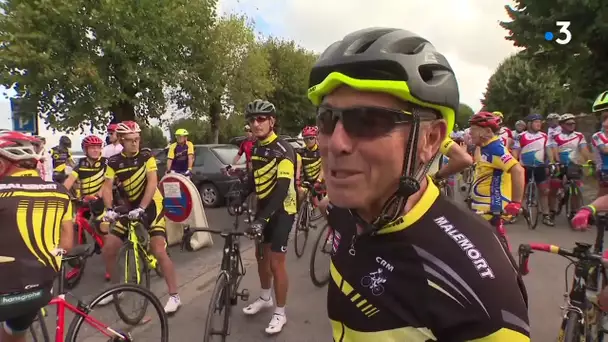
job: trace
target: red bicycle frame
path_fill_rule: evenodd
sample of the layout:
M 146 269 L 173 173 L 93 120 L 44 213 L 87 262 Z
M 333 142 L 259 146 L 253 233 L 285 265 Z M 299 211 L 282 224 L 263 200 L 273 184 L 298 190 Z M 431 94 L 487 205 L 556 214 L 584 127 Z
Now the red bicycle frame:
M 84 243 L 83 238 L 83 233 L 85 229 L 89 234 L 96 242 L 100 247 L 103 247 L 103 239 L 94 229 L 89 223 L 89 220 L 85 217 L 90 211 L 89 206 L 83 206 L 77 209 L 77 213 L 75 217 L 75 223 L 78 227 L 77 233 L 78 237 L 77 243 L 80 244 Z
M 65 295 L 62 294 L 52 299 L 48 305 L 56 305 L 56 313 L 57 317 L 56 322 L 56 327 L 55 342 L 64 342 L 65 309 L 66 309 L 72 312 L 76 315 L 82 316 L 87 323 L 109 338 L 113 338 L 117 332 L 113 331 L 111 328 L 85 313 L 78 307 L 65 300 Z

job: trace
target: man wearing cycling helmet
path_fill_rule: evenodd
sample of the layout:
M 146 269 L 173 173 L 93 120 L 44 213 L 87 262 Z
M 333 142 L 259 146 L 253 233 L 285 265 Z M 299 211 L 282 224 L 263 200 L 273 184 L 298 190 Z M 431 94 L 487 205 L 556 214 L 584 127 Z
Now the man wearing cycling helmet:
M 41 179 L 36 168 L 41 153 L 35 150 L 40 141 L 34 137 L 11 131 L 2 131 L 0 135 L 0 209 L 0 222 L 2 222 L 0 246 L 0 342 L 24 342 L 26 332 L 40 311 L 51 299 L 53 282 L 60 269 L 61 257 L 57 255 L 57 248 L 68 250 L 72 247 L 73 241 L 72 205 L 67 191 L 62 185 Z
M 553 139 L 553 137 L 561 132 L 561 127 L 559 123 L 560 119 L 560 115 L 556 113 L 552 113 L 547 116 L 547 134 L 549 139 Z
M 599 186 L 598 187 L 598 198 L 608 194 L 608 91 L 605 91 L 596 98 L 592 107 L 592 112 L 595 114 L 600 114 L 600 130 L 593 134 L 591 142 L 596 156 L 596 166 Z
M 581 165 L 592 158 L 587 148 L 587 143 L 583 134 L 579 132 L 575 131 L 576 123 L 574 114 L 565 113 L 560 117 L 559 122 L 561 128 L 560 131 L 549 138 L 549 146 L 552 151 L 555 162 L 559 164 L 560 168 L 551 179 L 549 199 L 549 204 L 552 217 L 554 217 L 557 207 L 557 194 L 558 190 L 563 188 L 564 177 L 570 180 L 574 180 L 580 189 L 582 185 L 583 167 Z M 579 202 L 578 196 L 571 196 L 571 208 L 579 208 L 583 204 Z
M 181 128 L 176 130 L 175 134 L 176 138 L 176 142 L 172 143 L 169 147 L 167 158 L 167 166 L 166 173 L 170 173 L 171 171 L 182 174 L 191 178 L 194 159 L 194 145 L 187 139 L 189 132 L 185 129 Z
M 58 145 L 52 148 L 50 152 L 51 153 L 53 170 L 53 179 L 55 182 L 62 183 L 66 178 L 70 170 L 74 165 L 74 161 L 70 150 L 72 145 L 71 140 L 68 136 L 61 136 Z
M 509 128 L 504 125 L 504 116 L 502 112 L 498 111 L 494 111 L 492 114 L 496 116 L 499 120 L 500 129 L 498 133 L 499 138 L 502 140 L 503 144 L 509 151 L 512 149 L 513 145 L 513 133 Z
M 166 251 L 166 232 L 163 201 L 163 197 L 157 187 L 158 183 L 157 166 L 155 158 L 151 155 L 150 151 L 140 150 L 141 129 L 135 121 L 123 121 L 117 125 L 116 132 L 121 143 L 124 147 L 123 152 L 108 159 L 102 196 L 106 209 L 105 218 L 109 221 L 116 223 L 112 229 L 110 234 L 106 235 L 102 252 L 106 266 L 106 275 L 114 276 L 117 253 L 126 237 L 127 230 L 123 223 L 116 221 L 119 216 L 113 209 L 113 186 L 115 178 L 119 181 L 126 196 L 125 201 L 130 210 L 128 214 L 129 219 L 134 220 L 141 219 L 150 236 L 150 248 L 152 253 L 157 259 L 162 269 L 168 289 L 169 297 L 164 309 L 167 314 L 173 314 L 180 308 L 181 302 L 178 294 L 177 280 L 174 266 Z M 111 302 L 113 297 L 109 296 L 100 301 L 101 306 Z
M 519 160 L 526 172 L 526 185 L 533 175 L 539 190 L 541 210 L 543 214 L 543 224 L 550 226 L 554 226 L 554 222 L 549 213 L 549 201 L 548 196 L 549 192 L 548 177 L 547 162 L 553 162 L 552 154 L 548 147 L 548 138 L 547 134 L 541 131 L 543 117 L 539 114 L 530 114 L 525 118 L 528 125 L 528 130 L 520 134 L 519 139 L 519 143 L 516 147 L 517 154 L 519 155 Z
M 425 39 L 409 31 L 390 28 L 371 28 L 351 33 L 325 50 L 311 69 L 308 98 L 318 108 L 319 146 L 326 185 L 331 202 L 328 208 L 329 223 L 333 230 L 328 297 L 328 312 L 335 341 L 470 341 L 517 342 L 530 341 L 525 290 L 512 261 L 504 251 L 488 224 L 472 213 L 440 195 L 437 188 L 424 173 L 453 127 L 459 102 L 458 87 L 452 69 L 446 59 Z
M 255 142 L 255 138 L 253 134 L 249 125 L 245 125 L 244 130 L 246 133 L 246 139 L 241 142 L 237 155 L 233 158 L 232 164 L 237 164 L 243 154 L 245 154 L 247 167 L 249 169 L 251 169 L 251 158 L 252 152 Z
M 321 183 L 323 179 L 323 175 L 321 167 L 321 158 L 317 143 L 318 129 L 316 126 L 306 126 L 302 131 L 302 136 L 306 146 L 296 151 L 298 160 L 301 161 L 302 180 L 314 185 L 314 184 Z M 306 190 L 298 184 L 298 195 L 300 199 L 302 199 Z
M 79 159 L 76 165 L 64 183 L 65 187 L 70 190 L 76 181 L 80 181 L 81 193 L 82 196 L 92 196 L 101 197 L 101 191 L 105 178 L 104 178 L 107 160 L 102 155 L 103 140 L 95 135 L 89 135 L 82 140 L 81 147 L 85 154 L 84 158 Z
M 118 154 L 122 152 L 123 146 L 121 145 L 116 132 L 117 124 L 113 123 L 108 126 L 107 131 L 108 144 L 103 148 L 102 155 L 106 159 Z
M 510 154 L 497 134 L 500 130 L 500 118 L 488 112 L 479 112 L 470 118 L 472 140 L 479 149 L 475 157 L 477 165 L 472 184 L 472 209 L 480 212 L 503 211 L 508 215 L 517 216 L 521 208 L 521 202 L 524 190 L 524 170 L 514 157 Z M 492 215 L 483 215 L 485 219 L 490 220 L 494 219 Z
M 296 190 L 295 183 L 296 155 L 291 145 L 279 137 L 274 131 L 276 120 L 276 110 L 273 104 L 265 100 L 257 99 L 247 105 L 245 116 L 257 140 L 252 153 L 253 184 L 257 198 L 257 207 L 255 217 L 249 230 L 249 234 L 256 235 L 263 234 L 263 242 L 259 248 L 263 248 L 263 253 L 256 253 L 258 265 L 258 272 L 262 289 L 260 297 L 243 309 L 245 315 L 254 315 L 263 310 L 274 306 L 271 294 L 273 284 L 277 305 L 268 326 L 265 330 L 267 334 L 275 334 L 280 333 L 287 320 L 285 312 L 288 286 L 288 275 L 286 269 L 285 255 L 289 237 L 296 211 Z

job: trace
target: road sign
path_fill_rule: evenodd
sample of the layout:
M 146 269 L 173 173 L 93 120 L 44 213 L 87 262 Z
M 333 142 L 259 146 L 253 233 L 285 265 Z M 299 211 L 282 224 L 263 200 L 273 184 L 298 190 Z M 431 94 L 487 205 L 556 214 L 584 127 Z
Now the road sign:
M 38 118 L 35 112 L 31 113 L 22 110 L 22 99 L 10 98 L 11 108 L 11 114 L 13 126 L 13 130 L 23 132 L 28 132 L 34 134 L 34 135 L 38 134 Z
M 186 185 L 182 180 L 175 176 L 168 175 L 168 176 L 163 177 L 159 185 L 164 198 L 163 202 L 165 210 L 165 217 L 174 222 L 180 223 L 185 221 L 189 218 L 193 208 L 192 194 Z

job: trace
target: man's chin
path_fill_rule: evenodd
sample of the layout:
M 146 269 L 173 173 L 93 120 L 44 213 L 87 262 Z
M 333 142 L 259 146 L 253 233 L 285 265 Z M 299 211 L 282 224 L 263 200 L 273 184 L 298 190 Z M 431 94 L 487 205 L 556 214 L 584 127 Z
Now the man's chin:
M 348 209 L 355 209 L 360 208 L 364 206 L 363 195 L 360 191 L 352 190 L 340 190 L 333 192 L 328 192 L 328 195 L 332 204 L 336 205 L 338 207 Z

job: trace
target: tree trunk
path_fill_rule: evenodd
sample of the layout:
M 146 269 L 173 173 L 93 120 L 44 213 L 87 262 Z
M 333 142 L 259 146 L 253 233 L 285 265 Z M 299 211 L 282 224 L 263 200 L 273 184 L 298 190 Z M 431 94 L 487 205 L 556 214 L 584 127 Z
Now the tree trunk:
M 219 134 L 221 115 L 221 107 L 222 109 L 221 100 L 221 96 L 217 96 L 210 104 L 209 113 L 210 121 L 211 133 L 210 137 L 212 141 L 210 143 L 218 144 L 219 140 Z
M 114 116 L 116 122 L 127 121 L 135 121 L 135 109 L 133 105 L 129 102 L 124 100 L 113 104 L 110 109 Z

